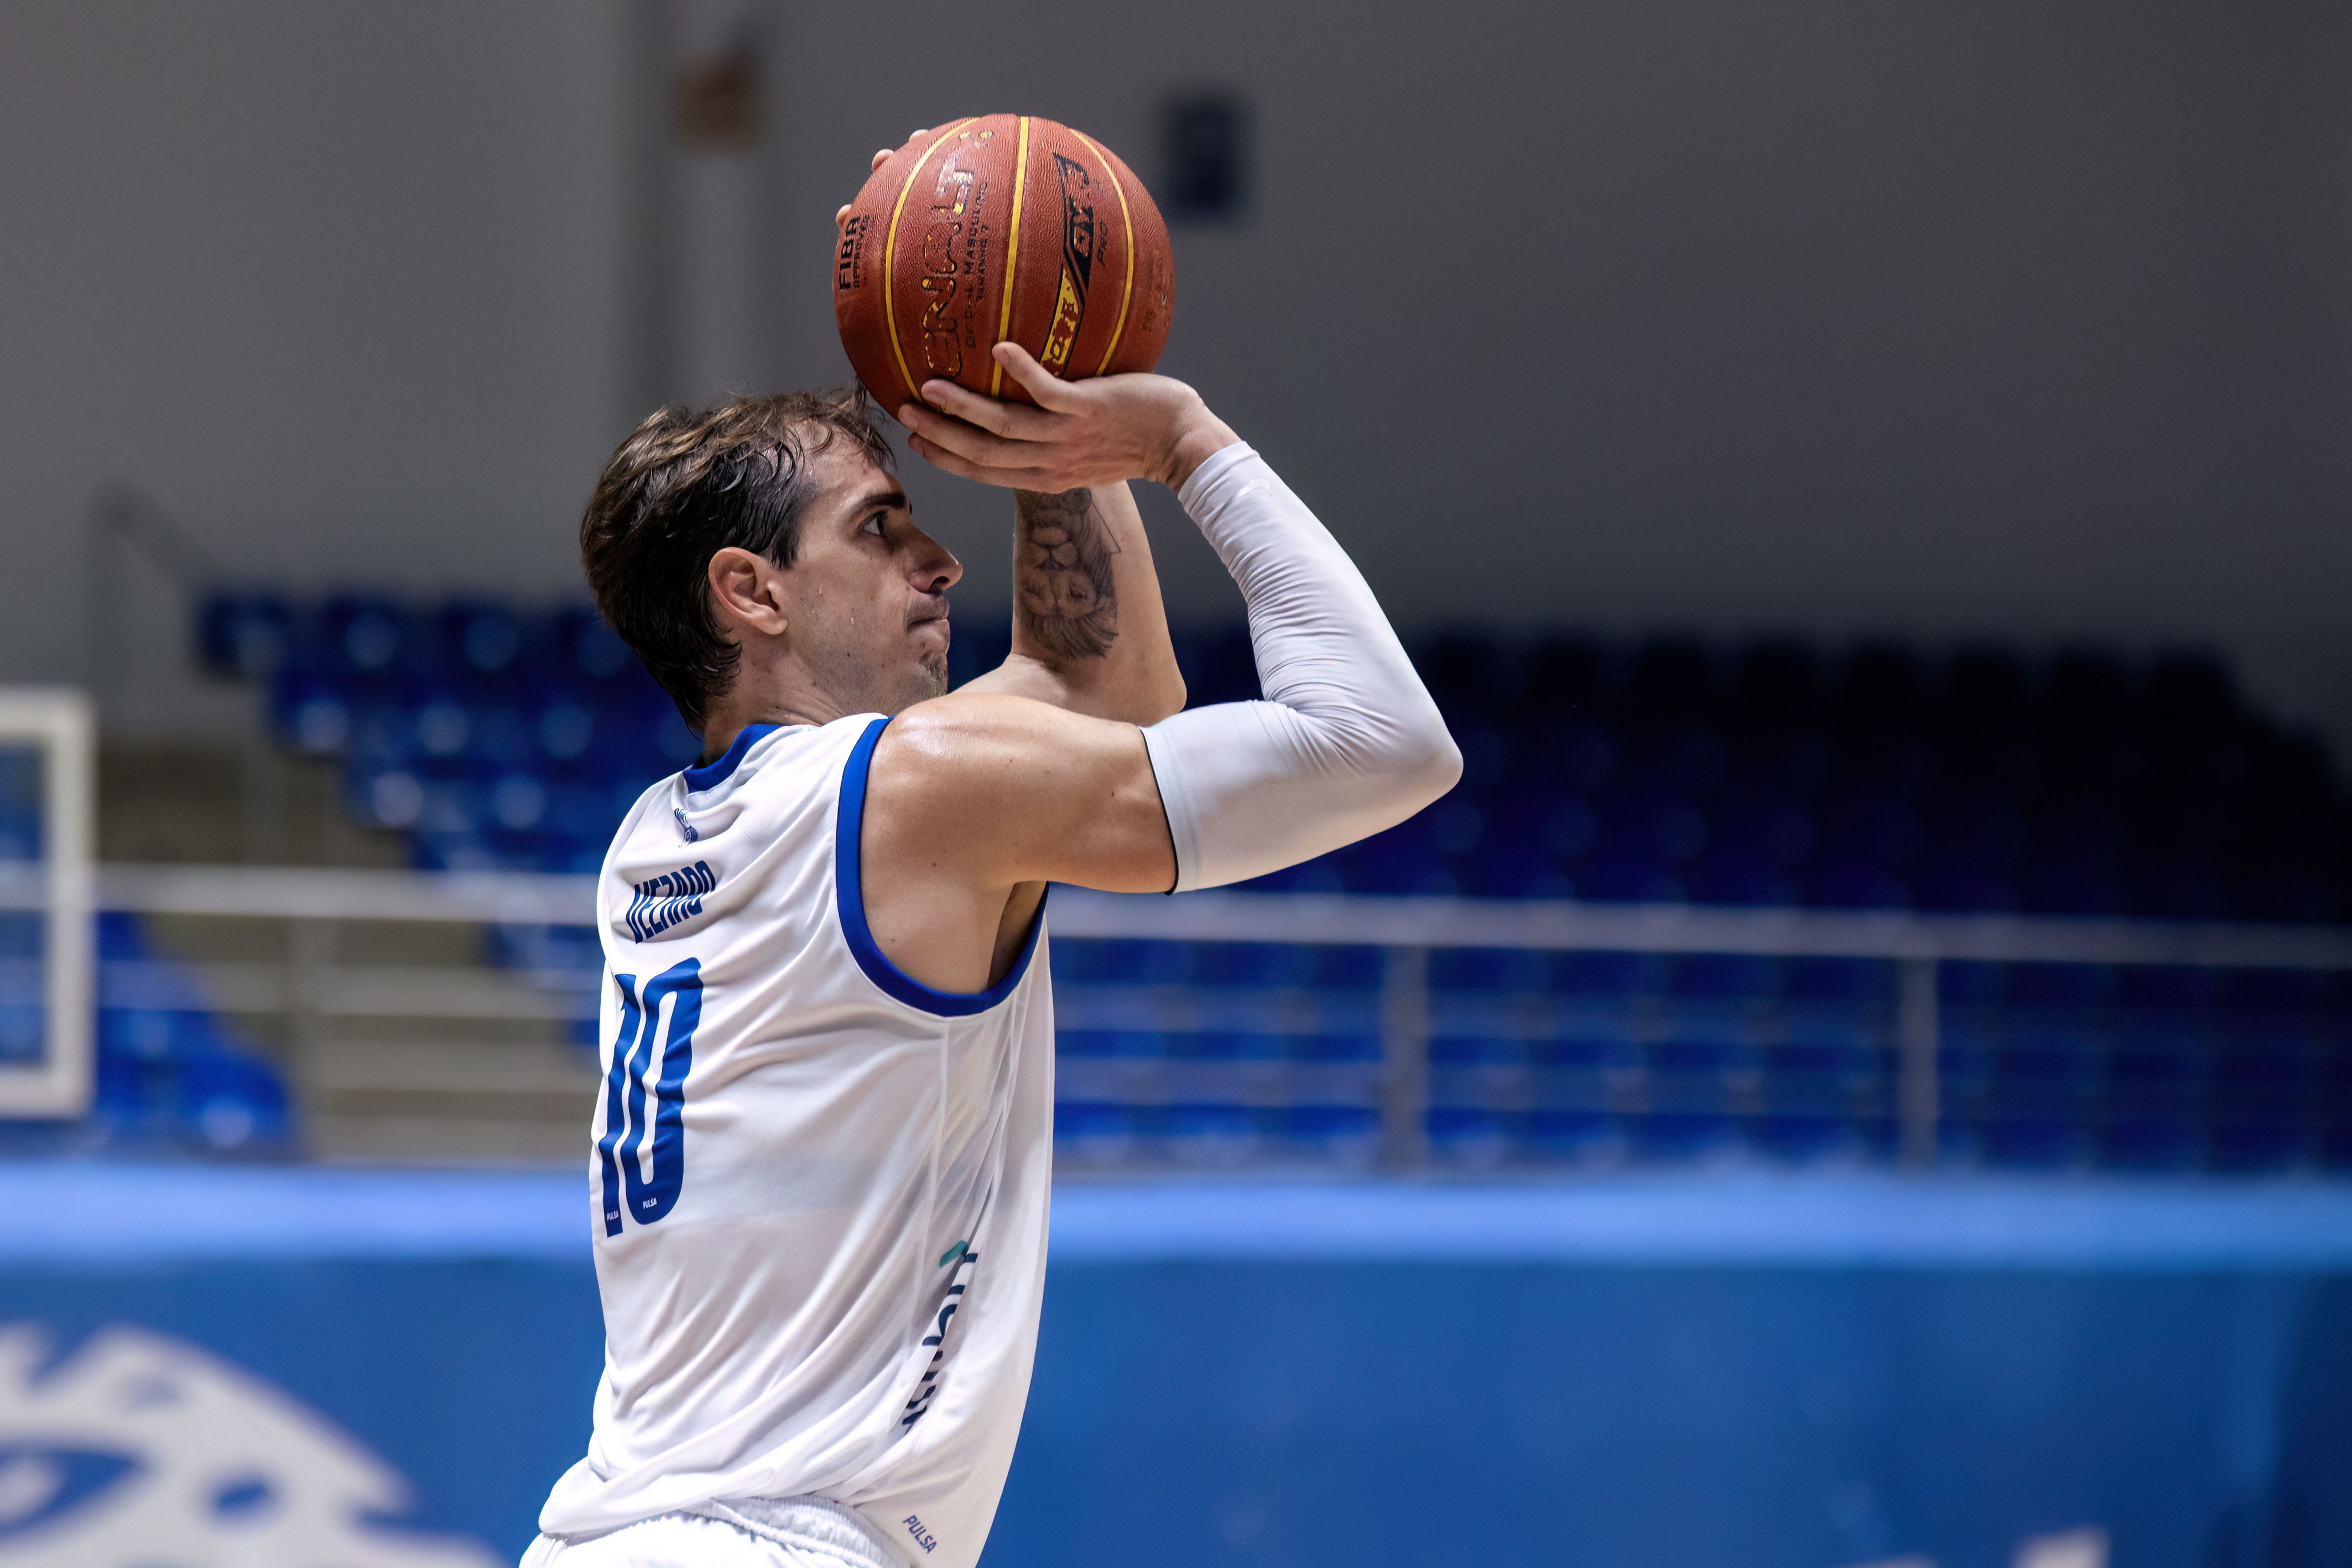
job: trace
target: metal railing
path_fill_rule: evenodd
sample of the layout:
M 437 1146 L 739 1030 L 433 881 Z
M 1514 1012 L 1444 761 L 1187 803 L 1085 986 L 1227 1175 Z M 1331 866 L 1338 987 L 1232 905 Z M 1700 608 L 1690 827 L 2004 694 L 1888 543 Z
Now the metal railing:
M 1895 964 L 1895 1100 L 1903 1159 L 1916 1166 L 1933 1161 L 1938 1139 L 1939 966 L 1951 961 L 2352 971 L 2352 927 L 2086 918 L 1207 892 L 1160 898 L 1057 889 L 1050 905 L 1056 937 L 1376 947 L 1382 955 L 1379 1000 L 1381 1155 L 1385 1165 L 1412 1167 L 1426 1160 L 1432 950 L 1467 948 L 1873 959 Z M 582 875 L 115 865 L 99 868 L 96 904 L 103 910 L 291 922 L 282 984 L 248 975 L 238 1000 L 257 1009 L 317 1007 L 332 922 L 444 922 L 562 926 L 593 925 L 594 878 Z M 467 1005 L 463 986 L 437 996 L 428 1009 L 445 1017 Z M 0 906 L 33 896 L 29 890 L 0 886 Z M 482 1005 L 513 1007 L 485 990 Z

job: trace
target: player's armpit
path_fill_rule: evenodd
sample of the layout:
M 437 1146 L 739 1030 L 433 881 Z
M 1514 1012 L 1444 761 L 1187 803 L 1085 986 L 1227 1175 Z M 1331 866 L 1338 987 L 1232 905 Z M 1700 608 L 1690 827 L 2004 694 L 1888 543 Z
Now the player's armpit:
M 1133 725 L 1097 719 L 1024 698 L 967 691 L 909 707 L 884 731 L 870 765 L 861 833 L 862 889 L 867 921 L 884 955 L 909 977 L 941 990 L 984 990 L 1003 967 L 1009 904 L 1034 904 L 1034 886 L 1054 880 L 1115 892 L 1164 892 L 1174 883 L 1175 862 L 1166 819 L 1141 734 Z

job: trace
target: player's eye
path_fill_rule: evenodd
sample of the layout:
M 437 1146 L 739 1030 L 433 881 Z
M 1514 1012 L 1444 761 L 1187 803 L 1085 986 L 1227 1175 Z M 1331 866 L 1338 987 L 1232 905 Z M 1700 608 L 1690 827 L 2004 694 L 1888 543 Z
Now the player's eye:
M 877 538 L 885 536 L 886 530 L 886 514 L 877 512 L 869 517 L 863 526 L 861 531 Z

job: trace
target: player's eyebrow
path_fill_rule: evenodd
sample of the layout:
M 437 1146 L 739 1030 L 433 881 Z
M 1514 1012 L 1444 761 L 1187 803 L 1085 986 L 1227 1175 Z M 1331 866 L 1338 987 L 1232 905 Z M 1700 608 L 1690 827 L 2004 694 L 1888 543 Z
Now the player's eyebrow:
M 883 508 L 905 510 L 908 508 L 908 497 L 902 489 L 893 488 L 888 490 L 871 493 L 860 498 L 852 510 L 860 516 L 875 509 Z

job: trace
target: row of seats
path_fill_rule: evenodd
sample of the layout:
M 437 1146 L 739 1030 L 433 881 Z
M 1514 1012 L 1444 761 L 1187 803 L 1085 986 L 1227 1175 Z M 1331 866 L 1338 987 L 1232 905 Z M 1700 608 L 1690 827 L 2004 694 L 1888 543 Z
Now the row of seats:
M 69 1125 L 0 1122 L 0 1146 L 17 1153 L 63 1149 L 152 1155 L 272 1156 L 290 1153 L 295 1141 L 286 1085 L 273 1067 L 225 1028 L 187 968 L 156 951 L 138 916 L 106 913 L 98 918 L 98 1000 L 94 1099 L 89 1115 Z M 0 915 L 0 974 L 6 977 L 0 1001 L 0 1058 L 29 1059 L 41 1050 L 47 1029 L 39 992 L 40 916 Z
M 1893 1002 L 1897 977 L 1891 962 L 1867 958 L 1474 948 L 1437 948 L 1429 954 L 1426 983 L 1434 996 L 1542 993 L 1578 997 Z M 2207 1012 L 2332 1016 L 2352 1011 L 2352 976 L 2317 970 L 2032 962 L 2008 964 L 1954 960 L 1938 965 L 1938 986 L 1945 1005 L 2110 1006 Z M 1226 988 L 1307 988 L 1325 993 L 1368 990 L 1383 982 L 1381 950 L 1369 946 L 1115 938 L 1057 938 L 1052 954 L 1056 986 L 1164 987 L 1211 992 Z
M 1898 1145 L 1895 967 L 1884 961 L 1460 949 L 1432 954 L 1427 967 L 1428 1141 L 1440 1162 L 1465 1167 L 1743 1158 L 1883 1162 Z M 1957 1165 L 2189 1172 L 2352 1168 L 2352 977 L 2299 971 L 1953 962 L 1939 967 L 1941 1154 Z M 1058 1125 L 1073 1159 L 1118 1163 L 1369 1162 L 1378 1147 L 1380 956 L 1375 949 L 1065 939 L 1055 949 L 1063 1096 Z
M 625 810 L 650 781 L 693 761 L 700 746 L 658 686 L 593 611 L 579 605 L 536 612 L 471 600 L 423 608 L 367 595 L 343 595 L 302 607 L 271 592 L 236 592 L 214 595 L 198 616 L 200 660 L 214 674 L 263 683 L 274 732 L 290 749 L 342 762 L 347 810 L 358 822 L 404 833 L 422 868 L 593 870 Z
M 1409 823 L 1257 884 L 1266 889 L 2297 919 L 2352 915 L 2352 819 L 2319 750 L 2248 711 L 2210 661 L 1913 651 L 1447 637 L 1415 651 L 1466 758 L 1462 787 Z M 1431 956 L 1429 1140 L 1440 1159 L 1465 1166 L 1732 1157 L 1885 1159 L 1895 1143 L 1893 969 L 1872 962 L 1466 951 Z M 352 596 L 301 606 L 266 595 L 223 595 L 205 612 L 203 653 L 215 672 L 266 683 L 273 724 L 288 746 L 341 760 L 354 817 L 406 834 L 420 866 L 590 870 L 639 790 L 694 758 L 698 742 L 613 634 L 580 607 L 533 612 L 475 601 L 419 608 Z M 1944 1149 L 1957 1162 L 2177 1169 L 2281 1168 L 2351 1163 L 2340 1062 L 2352 1019 L 2341 983 L 2321 977 L 2040 965 L 1947 965 L 1942 974 Z M 1063 1026 L 1060 1133 L 1072 1157 L 1109 1162 L 1364 1164 L 1379 1148 L 1381 956 L 1377 950 L 1252 944 L 1062 942 L 1055 952 Z M 1195 703 L 1256 695 L 1247 636 L 1227 629 L 1180 634 L 1177 652 Z M 525 967 L 593 967 L 586 934 L 520 928 L 494 934 L 494 951 Z M 960 682 L 1003 657 L 1003 633 L 960 629 L 950 662 Z
M 2037 664 L 1995 650 L 1933 661 L 1902 648 L 1866 648 L 1833 659 L 1796 645 L 1766 645 L 1731 653 L 1671 642 L 1617 651 L 1568 641 L 1514 646 L 1457 638 L 1421 650 L 1420 659 L 1465 754 L 1464 787 L 1417 819 L 1318 864 L 1282 873 L 1266 885 L 1374 892 L 2147 915 L 2195 918 L 2336 919 L 2352 911 L 2352 820 L 2321 749 L 2246 711 L 2214 663 L 2182 656 L 2134 666 L 2112 656 L 2080 653 Z
M 1792 643 L 1726 649 L 1670 640 L 1618 647 L 1588 641 L 1459 636 L 1433 640 L 1415 653 L 1465 754 L 1462 787 L 1408 823 L 1257 884 L 1309 891 L 2303 920 L 2352 915 L 2352 814 L 2319 748 L 2247 709 L 2212 661 L 2183 655 L 2137 664 L 2091 652 L 2037 661 L 1992 648 L 1937 658 L 1891 645 L 1830 653 Z M 534 612 L 471 600 L 425 608 L 350 595 L 303 607 L 268 593 L 218 595 L 201 616 L 203 659 L 216 673 L 267 681 L 276 732 L 293 748 L 342 759 L 353 816 L 410 835 L 420 865 L 582 869 L 594 864 L 614 823 L 645 785 L 694 758 L 698 743 L 618 639 L 584 606 Z M 1256 695 L 1246 633 L 1226 630 L 1179 635 L 1178 653 L 1196 703 Z M 1003 656 L 1003 632 L 959 629 L 950 669 L 965 679 Z
M 1430 1111 L 1425 1128 L 1432 1158 L 1441 1167 L 1471 1172 L 1559 1167 L 1606 1169 L 1630 1165 L 1745 1164 L 1852 1166 L 1888 1164 L 1897 1156 L 1900 1137 L 1895 1118 L 1813 1113 L 1620 1112 L 1570 1109 L 1508 1112 L 1449 1104 Z M 1941 1130 L 1937 1157 L 1944 1168 L 2054 1172 L 2098 1169 L 2141 1175 L 2263 1175 L 2352 1171 L 2352 1133 L 2341 1120 L 2315 1123 L 2289 1118 L 2212 1125 L 2190 1117 L 2043 1117 L 1954 1118 Z M 1122 1168 L 1244 1166 L 1369 1168 L 1378 1157 L 1381 1137 L 1378 1112 L 1360 1105 L 1295 1105 L 1271 1109 L 1212 1102 L 1142 1104 L 1061 1100 L 1055 1109 L 1056 1148 L 1066 1166 Z

